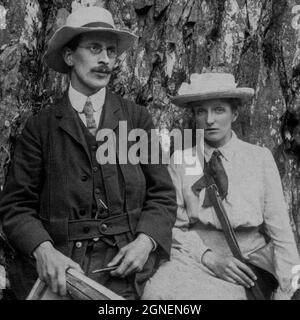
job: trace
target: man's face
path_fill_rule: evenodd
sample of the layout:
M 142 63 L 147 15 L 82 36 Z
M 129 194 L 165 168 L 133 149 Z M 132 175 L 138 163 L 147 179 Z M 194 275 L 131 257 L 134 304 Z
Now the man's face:
M 199 105 L 194 107 L 194 110 L 196 118 L 196 127 L 199 129 L 204 129 L 204 137 L 207 143 L 215 147 L 220 147 L 226 144 L 230 140 L 231 136 L 231 131 L 232 123 L 236 120 L 237 116 L 237 111 L 233 111 L 231 105 L 227 101 L 218 99 L 213 99 L 215 100 L 210 100 L 199 103 Z
M 114 65 L 115 67 L 117 52 L 117 41 L 113 36 L 97 32 L 92 32 L 82 35 L 77 47 L 74 51 L 68 48 L 65 50 L 64 57 L 66 63 L 72 68 L 71 73 L 71 82 L 73 87 L 78 91 L 88 96 L 95 93 L 104 87 L 108 85 Z

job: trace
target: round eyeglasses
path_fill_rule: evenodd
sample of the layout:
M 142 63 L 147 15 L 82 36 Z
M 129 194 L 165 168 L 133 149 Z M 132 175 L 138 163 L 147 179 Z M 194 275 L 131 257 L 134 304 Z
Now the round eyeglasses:
M 117 50 L 115 46 L 111 46 L 106 48 L 101 46 L 97 44 L 92 44 L 84 46 L 79 46 L 77 47 L 88 49 L 93 55 L 97 55 L 101 53 L 102 53 L 103 50 L 106 50 L 108 58 L 112 59 L 117 57 Z

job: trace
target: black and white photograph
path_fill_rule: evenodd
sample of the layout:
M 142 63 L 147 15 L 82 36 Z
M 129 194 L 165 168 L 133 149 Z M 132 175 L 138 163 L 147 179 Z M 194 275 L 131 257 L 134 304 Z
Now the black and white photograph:
M 152 315 L 200 314 L 201 302 L 232 300 L 300 300 L 300 0 L 48 0 L 0 0 L 0 302 L 23 300 L 98 300 L 96 316 L 116 315 L 130 318 L 139 315 L 133 303 L 140 300 L 140 313 Z M 114 307 L 111 300 L 123 301 L 124 309 Z

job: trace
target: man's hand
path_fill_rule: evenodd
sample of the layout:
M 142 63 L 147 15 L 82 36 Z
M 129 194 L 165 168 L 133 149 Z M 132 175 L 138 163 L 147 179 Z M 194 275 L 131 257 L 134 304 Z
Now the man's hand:
M 238 284 L 248 288 L 255 286 L 253 281 L 258 280 L 253 272 L 248 266 L 237 259 L 233 257 L 229 256 L 223 256 L 215 253 L 211 251 L 204 252 L 202 259 L 202 263 L 208 268 L 215 273 L 217 277 L 232 283 Z
M 79 265 L 72 260 L 61 253 L 54 248 L 51 242 L 47 241 L 39 245 L 35 250 L 33 254 L 36 260 L 36 265 L 38 274 L 40 279 L 47 283 L 51 288 L 54 293 L 57 293 L 62 296 L 66 295 L 66 269 L 73 268 L 80 272 L 84 273 L 83 272 Z
M 136 239 L 121 249 L 115 257 L 111 261 L 107 266 L 114 266 L 120 264 L 118 268 L 110 273 L 112 276 L 121 277 L 125 277 L 135 272 L 139 272 L 143 270 L 144 265 L 147 260 L 149 255 L 153 248 L 153 243 L 147 235 L 140 233 Z

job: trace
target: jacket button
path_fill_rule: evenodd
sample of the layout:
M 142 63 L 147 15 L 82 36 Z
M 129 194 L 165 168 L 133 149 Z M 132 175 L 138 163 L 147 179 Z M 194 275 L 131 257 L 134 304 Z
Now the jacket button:
M 95 191 L 96 194 L 99 194 L 100 193 L 100 189 L 98 188 L 96 188 Z
M 75 243 L 76 248 L 81 248 L 82 246 L 82 242 L 78 241 Z
M 91 149 L 93 150 L 91 151 L 96 151 L 98 147 L 96 146 L 98 145 L 93 145 Z
M 102 224 L 100 228 L 101 232 L 104 233 L 107 231 L 108 227 L 106 224 Z
M 86 233 L 88 233 L 90 231 L 90 227 L 86 226 L 83 228 L 83 232 Z
M 88 179 L 89 178 L 85 175 L 82 175 L 81 178 L 82 181 L 87 181 Z
M 83 209 L 80 209 L 79 211 L 79 215 L 84 216 L 86 213 L 87 212 Z
M 93 171 L 95 174 L 98 170 L 98 167 L 94 166 L 96 167 L 93 167 Z

